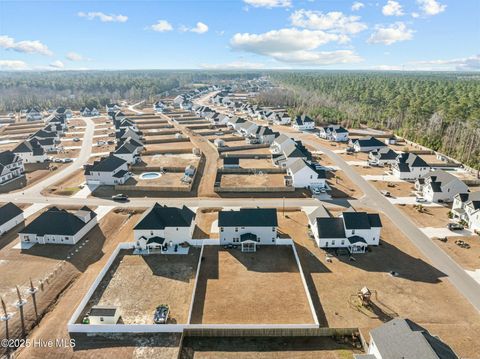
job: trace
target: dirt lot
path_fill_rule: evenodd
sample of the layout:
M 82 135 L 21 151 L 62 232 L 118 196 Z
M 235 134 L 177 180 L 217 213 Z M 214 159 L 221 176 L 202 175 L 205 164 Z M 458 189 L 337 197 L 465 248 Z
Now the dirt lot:
M 44 316 L 40 325 L 33 330 L 30 336 L 31 340 L 47 340 L 54 338 L 70 340 L 67 330 L 67 323 L 81 299 L 97 275 L 99 270 L 104 266 L 110 254 L 118 243 L 131 240 L 132 229 L 139 219 L 139 215 L 133 215 L 126 211 L 116 213 L 111 211 L 103 220 L 98 230 L 93 230 L 88 234 L 89 244 L 81 242 L 74 247 L 80 250 L 70 259 L 65 268 L 72 267 L 76 274 L 70 277 L 68 281 L 55 284 L 57 290 L 50 293 L 50 301 L 45 305 L 49 305 L 57 301 Z M 85 352 L 78 348 L 73 349 L 68 347 L 54 348 L 32 347 L 21 350 L 16 357 L 23 358 L 48 358 L 52 357 L 63 358 L 67 357 L 98 358 L 98 355 L 111 358 L 114 354 L 132 350 L 132 348 L 116 348 L 118 344 L 111 346 L 106 341 L 102 341 L 100 345 L 94 346 L 95 350 Z M 55 258 L 64 255 L 56 250 L 52 252 L 53 245 L 41 247 L 42 253 L 36 253 L 36 256 Z M 25 274 L 27 279 L 31 272 L 25 273 L 20 270 L 18 265 L 16 271 Z M 33 309 L 28 305 L 29 315 L 33 315 Z M 62 269 L 59 273 L 63 276 L 67 272 Z M 52 284 L 45 288 L 53 288 Z M 59 245 L 55 247 L 64 248 Z M 4 330 L 2 325 L 0 331 Z M 57 297 L 62 291 L 62 295 Z
M 80 169 L 73 174 L 59 182 L 47 188 L 42 191 L 43 194 L 57 195 L 66 196 L 70 196 L 74 194 L 80 190 L 80 185 L 85 182 L 84 170 Z
M 191 153 L 193 146 L 191 142 L 172 142 L 174 143 L 157 144 L 147 145 L 146 148 L 147 151 L 157 151 L 163 153 L 168 153 L 169 150 L 178 150 L 180 149 L 185 150 Z
M 253 149 L 242 150 L 236 151 L 224 151 L 222 152 L 228 153 L 232 155 L 239 154 L 271 154 L 270 149 L 268 148 L 255 148 Z M 226 142 L 226 143 L 230 145 L 230 142 Z
M 198 168 L 199 157 L 192 154 L 172 154 L 170 155 L 149 155 L 141 156 L 142 161 L 145 166 L 160 167 L 185 167 L 191 164 Z
M 297 323 L 312 323 L 313 319 L 309 307 L 307 299 L 293 254 L 292 249 L 288 246 L 263 246 L 254 253 L 243 253 L 238 249 L 226 250 L 218 246 L 208 246 L 204 248 L 202 265 L 200 271 L 192 316 L 192 323 L 280 323 L 284 324 Z
M 240 338 L 217 338 L 185 337 L 183 344 L 182 353 L 179 359 L 348 359 L 352 358 L 353 353 L 359 353 L 358 350 L 353 351 L 350 343 L 341 343 L 331 338 L 325 337 L 316 337 L 292 338 L 282 337 L 254 338 L 250 337 Z
M 331 189 L 330 195 L 334 198 L 345 198 L 349 197 L 354 198 L 358 198 L 362 196 L 361 190 L 351 181 L 349 177 L 345 175 L 343 171 L 339 170 L 327 173 L 327 182 Z
M 442 207 L 422 207 L 422 212 L 420 212 L 412 205 L 406 205 L 404 206 L 398 206 L 401 210 L 405 212 L 415 224 L 419 227 L 439 227 L 444 228 L 449 222 L 448 213 L 450 212 L 450 208 Z
M 285 187 L 284 178 L 285 174 L 244 174 L 246 175 L 238 174 L 223 174 L 221 177 L 221 187 L 259 187 L 263 186 L 276 187 Z
M 241 168 L 275 168 L 275 167 L 270 159 L 240 159 L 239 162 Z M 223 162 L 222 165 L 223 167 Z
M 368 159 L 368 153 L 358 152 L 356 152 L 352 154 L 342 153 L 340 153 L 339 156 L 343 158 L 346 161 L 367 161 Z
M 447 242 L 437 241 L 437 245 L 439 246 L 460 265 L 467 270 L 474 271 L 480 269 L 480 236 L 476 235 L 465 237 L 456 236 L 447 237 Z M 469 244 L 470 248 L 462 248 L 454 242 L 461 240 Z
M 366 166 L 356 165 L 351 165 L 354 169 L 355 171 L 361 175 L 384 175 L 389 170 L 388 167 L 382 167 L 370 166 L 364 165 Z
M 190 305 L 193 292 L 195 275 L 200 252 L 200 248 L 190 248 L 189 255 L 166 255 L 154 254 L 146 256 L 133 255 L 130 250 L 122 251 L 113 264 L 109 273 L 114 273 L 102 281 L 89 304 L 110 305 L 118 306 L 121 311 L 121 321 L 126 324 L 153 324 L 153 314 L 157 306 L 163 303 L 170 305 L 170 323 L 187 323 Z
M 414 196 L 413 191 L 415 191 L 414 184 L 407 182 L 391 182 L 392 187 L 390 187 L 388 181 L 379 181 L 373 180 L 375 181 L 369 181 L 372 185 L 376 187 L 380 191 L 389 191 L 392 197 L 403 197 Z
M 480 345 L 475 339 L 480 333 L 480 317 L 478 313 L 464 297 L 459 294 L 444 274 L 429 264 L 414 246 L 387 217 L 381 214 L 383 226 L 382 233 L 382 245 L 373 249 L 370 253 L 355 256 L 356 262 L 349 261 L 347 256 L 334 257 L 332 264 L 325 261 L 325 252 L 313 246 L 313 241 L 305 237 L 296 237 L 297 247 L 303 247 L 299 252 L 304 270 L 310 272 L 306 281 L 312 283 L 316 295 L 314 301 L 320 321 L 331 327 L 358 327 L 367 330 L 380 325 L 385 321 L 397 316 L 411 319 L 448 343 L 462 357 L 475 358 L 480 351 Z M 356 292 L 365 286 L 374 291 L 373 306 L 369 309 L 359 306 L 356 297 Z M 390 270 L 399 273 L 396 277 L 389 274 Z

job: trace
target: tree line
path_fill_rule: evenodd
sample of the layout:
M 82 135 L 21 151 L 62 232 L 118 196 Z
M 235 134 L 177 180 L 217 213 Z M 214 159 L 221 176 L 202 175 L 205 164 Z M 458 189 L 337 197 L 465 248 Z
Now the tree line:
M 288 106 L 292 115 L 306 113 L 315 119 L 318 124 L 337 123 L 352 127 L 363 125 L 377 129 L 390 130 L 396 134 L 450 156 L 472 167 L 480 169 L 480 75 L 471 73 L 403 73 L 364 72 L 272 72 L 269 77 L 279 86 L 272 90 L 261 94 L 256 98 L 260 104 L 274 106 Z

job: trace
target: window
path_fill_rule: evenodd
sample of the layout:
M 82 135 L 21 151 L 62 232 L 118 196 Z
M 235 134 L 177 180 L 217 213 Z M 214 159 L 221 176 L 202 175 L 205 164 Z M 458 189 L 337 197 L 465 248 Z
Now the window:
M 275 232 L 275 227 L 272 227 L 272 232 Z
M 224 228 L 222 226 L 220 229 L 221 232 L 224 232 Z
M 236 226 L 235 231 L 236 232 L 238 232 L 238 228 Z
M 353 229 L 352 232 L 353 236 L 355 233 L 355 229 Z
M 345 243 L 345 241 L 343 239 L 341 242 L 342 247 Z
M 332 245 L 335 245 L 335 240 L 332 240 Z

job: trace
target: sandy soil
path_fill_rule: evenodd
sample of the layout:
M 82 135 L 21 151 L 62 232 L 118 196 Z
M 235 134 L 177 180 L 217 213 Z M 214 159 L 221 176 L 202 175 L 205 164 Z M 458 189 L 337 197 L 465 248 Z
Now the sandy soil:
M 238 174 L 223 174 L 221 177 L 221 187 L 260 187 L 264 186 L 275 187 L 284 187 L 284 174 L 244 174 L 246 175 Z
M 146 145 L 146 147 L 145 147 L 147 151 L 156 151 L 165 152 L 169 150 L 176 149 L 180 149 L 189 150 L 190 153 L 193 148 L 193 144 L 190 142 L 172 142 L 174 143 L 156 144 Z
M 195 222 L 196 220 L 196 227 L 194 233 L 193 238 L 197 239 L 208 238 L 218 238 L 220 234 L 211 232 L 212 224 L 213 222 L 218 220 L 218 212 L 222 208 L 199 208 L 197 211 Z
M 361 190 L 351 181 L 349 177 L 345 175 L 343 171 L 337 170 L 339 171 L 333 171 L 327 174 L 327 182 L 331 188 L 331 193 L 332 198 L 345 198 L 349 197 L 354 198 L 360 198 L 363 194 Z
M 392 197 L 403 197 L 414 196 L 413 191 L 415 191 L 415 188 L 413 184 L 408 182 L 399 182 L 377 181 L 370 181 L 370 183 L 380 191 L 389 191 Z M 390 187 L 389 185 L 390 182 Z
M 171 155 L 151 155 L 141 156 L 142 162 L 145 166 L 160 167 L 185 167 L 191 164 L 198 168 L 199 157 L 192 154 L 173 154 Z
M 121 311 L 121 321 L 126 324 L 153 324 L 153 314 L 157 306 L 161 304 L 168 304 L 170 308 L 170 323 L 187 323 L 189 310 L 193 293 L 195 275 L 200 252 L 200 248 L 190 248 L 189 255 L 166 255 L 154 254 L 146 256 L 132 255 L 130 251 L 122 251 L 113 264 L 110 271 L 110 275 L 101 282 L 89 305 L 111 305 L 118 306 Z
M 255 149 L 251 149 L 235 151 L 223 151 L 232 155 L 239 154 L 271 154 L 270 149 L 268 148 L 257 148 Z M 230 140 L 229 142 L 225 142 L 228 144 L 230 144 Z
M 422 207 L 422 211 L 420 212 L 412 205 L 407 205 L 403 206 L 398 206 L 401 210 L 405 212 L 415 224 L 419 227 L 446 227 L 449 222 L 448 213 L 450 212 L 450 208 L 442 207 Z
M 464 237 L 455 236 L 451 237 L 447 237 L 447 242 L 437 241 L 437 245 L 438 245 L 460 265 L 464 268 L 472 271 L 480 269 L 480 238 L 477 234 L 472 236 Z M 454 242 L 461 240 L 469 244 L 471 248 L 462 248 Z
M 43 194 L 57 195 L 66 196 L 70 196 L 74 194 L 80 190 L 80 185 L 85 182 L 85 178 L 83 169 L 78 169 L 75 173 L 59 182 L 47 188 L 42 191 Z
M 358 173 L 362 175 L 384 175 L 389 170 L 388 167 L 383 167 L 367 166 L 353 165 L 354 170 Z
M 187 187 L 190 185 L 181 181 L 182 177 L 184 176 L 184 172 L 168 172 L 155 179 L 144 179 L 146 180 L 140 179 L 138 175 L 128 180 L 125 184 L 128 185 L 136 184 L 138 186 L 148 186 L 171 187 Z
M 241 168 L 275 168 L 275 167 L 270 159 L 240 159 L 239 163 Z
M 226 250 L 217 246 L 208 246 L 204 248 L 203 257 L 197 288 L 191 323 L 312 323 L 313 319 L 310 312 L 307 299 L 291 248 L 287 246 L 263 246 L 254 253 L 243 253 L 238 249 Z

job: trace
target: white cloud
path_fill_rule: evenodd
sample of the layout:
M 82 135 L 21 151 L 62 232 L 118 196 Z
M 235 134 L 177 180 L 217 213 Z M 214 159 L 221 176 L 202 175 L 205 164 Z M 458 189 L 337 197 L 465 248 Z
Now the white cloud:
M 200 67 L 206 69 L 229 69 L 233 70 L 248 69 L 261 69 L 266 67 L 263 63 L 256 63 L 240 61 L 235 61 L 233 62 L 222 64 L 201 64 Z
M 404 70 L 404 67 L 400 65 L 377 65 L 379 66 L 375 66 L 371 69 L 382 71 L 400 71 Z
M 364 7 L 365 6 L 364 3 L 357 1 L 352 4 L 351 9 L 353 11 L 358 11 Z
M 207 25 L 201 22 L 197 22 L 196 27 L 189 30 L 192 32 L 194 32 L 200 34 L 206 33 L 208 30 L 209 29 Z
M 12 50 L 17 52 L 28 53 L 35 53 L 43 55 L 50 56 L 53 54 L 46 45 L 37 40 L 32 41 L 30 40 L 19 41 L 17 43 L 14 38 L 4 35 L 0 36 L 0 47 L 8 50 Z
M 479 54 L 468 57 L 452 59 L 448 60 L 437 60 L 421 61 L 411 62 L 415 65 L 421 67 L 427 66 L 432 69 L 436 69 L 464 71 L 480 71 L 480 54 Z
M 416 12 L 412 12 L 411 15 L 413 18 L 417 18 L 420 17 L 420 14 Z
M 343 50 L 327 52 L 314 51 L 320 46 L 332 42 L 343 42 L 346 35 L 328 33 L 318 30 L 314 31 L 305 29 L 303 30 L 292 28 L 286 28 L 278 30 L 273 30 L 262 34 L 238 33 L 234 35 L 230 42 L 233 49 L 270 57 L 278 61 L 294 64 L 305 65 L 326 65 L 351 62 L 357 62 L 362 61 L 360 57 L 350 50 Z
M 171 31 L 173 30 L 173 26 L 166 20 L 158 20 L 156 24 L 152 25 L 151 28 L 153 31 L 160 32 L 166 32 Z
M 386 16 L 400 16 L 404 15 L 403 8 L 402 10 L 402 6 L 399 2 L 392 0 L 388 0 L 386 5 L 384 5 L 382 9 L 382 13 Z
M 436 0 L 417 0 L 418 5 L 419 4 L 420 8 L 425 15 L 436 15 L 446 10 L 447 5 L 441 4 Z
M 59 60 L 55 60 L 57 61 L 51 62 L 49 66 L 56 69 L 63 69 L 65 67 L 63 62 Z
M 376 26 L 374 31 L 368 40 L 368 43 L 374 43 L 372 44 L 381 43 L 386 45 L 390 45 L 396 42 L 411 40 L 413 36 L 414 31 L 410 29 L 402 22 L 397 22 L 393 24 L 386 27 L 379 25 Z
M 87 59 L 82 55 L 75 52 L 69 52 L 66 54 L 66 58 L 71 61 L 86 61 Z
M 97 18 L 102 22 L 118 22 L 123 23 L 127 21 L 128 20 L 128 16 L 123 15 L 119 14 L 118 15 L 114 14 L 106 14 L 102 12 L 89 12 L 87 13 L 83 12 L 79 12 L 77 16 L 82 17 L 89 19 L 87 20 L 92 20 Z
M 185 32 L 192 32 L 200 34 L 206 33 L 209 29 L 209 27 L 205 24 L 201 22 L 197 22 L 196 26 L 192 28 L 187 27 L 183 25 L 179 28 L 180 31 Z
M 367 29 L 367 24 L 360 22 L 360 16 L 349 16 L 345 15 L 341 12 L 330 12 L 325 14 L 319 11 L 306 10 L 302 9 L 294 12 L 290 17 L 293 26 L 301 27 L 313 30 L 322 30 L 343 33 L 355 34 Z
M 291 0 L 244 0 L 244 4 L 245 3 L 254 7 L 274 8 L 277 7 L 289 7 L 293 6 Z
M 24 70 L 28 69 L 28 65 L 23 61 L 17 60 L 0 60 L 0 69 L 7 70 Z

